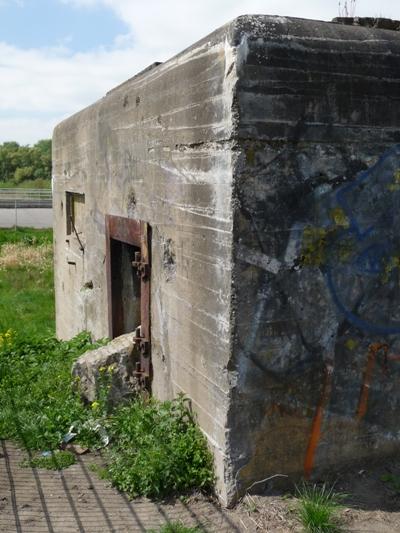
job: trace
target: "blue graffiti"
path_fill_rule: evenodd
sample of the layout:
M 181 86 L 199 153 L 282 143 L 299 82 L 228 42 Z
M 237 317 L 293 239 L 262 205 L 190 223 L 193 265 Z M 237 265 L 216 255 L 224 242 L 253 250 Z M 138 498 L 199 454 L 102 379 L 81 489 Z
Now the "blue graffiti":
M 394 279 L 393 272 L 398 270 L 400 259 L 400 145 L 396 145 L 385 153 L 373 167 L 359 174 L 353 182 L 340 188 L 328 200 L 328 208 L 341 210 L 345 217 L 346 225 L 335 232 L 329 243 L 329 256 L 322 269 L 334 303 L 350 323 L 364 331 L 377 334 L 393 335 L 400 333 L 400 316 L 394 317 L 400 301 L 396 301 L 396 293 L 399 286 L 399 279 Z M 340 250 L 344 243 L 351 243 L 350 257 L 345 261 L 339 261 Z

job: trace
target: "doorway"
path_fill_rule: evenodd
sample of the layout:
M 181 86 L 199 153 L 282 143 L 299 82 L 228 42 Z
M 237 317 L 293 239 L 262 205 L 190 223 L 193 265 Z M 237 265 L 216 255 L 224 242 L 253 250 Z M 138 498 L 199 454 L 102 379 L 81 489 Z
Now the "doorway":
M 114 338 L 127 333 L 132 333 L 139 356 L 139 361 L 136 365 L 136 375 L 144 388 L 149 388 L 151 377 L 150 293 L 151 272 L 150 267 L 151 233 L 149 225 L 143 221 L 121 217 L 106 215 L 106 236 L 107 250 L 106 254 L 108 295 L 109 337 Z
M 112 325 L 112 338 L 134 331 L 141 324 L 140 301 L 140 292 L 141 285 L 137 270 L 133 268 L 132 263 L 135 259 L 135 254 L 139 253 L 141 248 L 110 238 L 111 279 L 111 290 L 112 298 L 111 305 L 112 311 L 111 315 Z

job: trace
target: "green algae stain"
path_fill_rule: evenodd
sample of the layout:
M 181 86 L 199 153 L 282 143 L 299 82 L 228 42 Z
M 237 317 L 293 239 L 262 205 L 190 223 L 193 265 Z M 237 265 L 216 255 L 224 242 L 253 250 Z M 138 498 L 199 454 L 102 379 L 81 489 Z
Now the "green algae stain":
M 350 338 L 346 340 L 345 345 L 346 348 L 351 351 L 355 350 L 358 346 L 359 345 L 359 341 L 356 339 Z
M 394 192 L 400 190 L 400 169 L 397 169 L 394 173 L 393 178 L 393 182 L 388 185 L 387 188 L 392 192 Z
M 382 279 L 383 284 L 384 283 L 388 283 L 392 273 L 395 269 L 400 269 L 400 256 L 391 256 L 387 262 L 384 268 Z
M 304 227 L 302 243 L 301 262 L 303 266 L 319 266 L 325 263 L 327 256 L 327 237 L 328 229 L 309 226 L 305 228 Z
M 349 219 L 342 208 L 337 207 L 333 209 L 332 209 L 330 213 L 330 216 L 332 220 L 337 227 L 346 228 L 348 228 L 350 225 Z
M 248 147 L 246 151 L 246 160 L 249 165 L 254 166 L 255 164 L 255 156 L 256 154 L 255 149 L 252 145 L 251 147 Z

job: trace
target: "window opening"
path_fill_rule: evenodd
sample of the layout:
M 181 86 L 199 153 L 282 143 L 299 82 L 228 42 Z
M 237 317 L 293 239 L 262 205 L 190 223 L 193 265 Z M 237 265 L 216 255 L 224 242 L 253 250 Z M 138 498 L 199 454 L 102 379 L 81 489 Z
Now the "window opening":
M 85 195 L 80 193 L 70 192 L 66 192 L 66 232 L 67 236 L 75 233 L 78 237 L 82 233 L 84 217 L 85 207 Z

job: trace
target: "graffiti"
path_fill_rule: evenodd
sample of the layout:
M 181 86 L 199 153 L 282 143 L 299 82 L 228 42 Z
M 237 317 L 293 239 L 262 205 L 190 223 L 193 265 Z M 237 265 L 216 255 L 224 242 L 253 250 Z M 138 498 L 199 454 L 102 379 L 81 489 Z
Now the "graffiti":
M 364 372 L 363 381 L 361 389 L 359 401 L 356 414 L 356 417 L 359 421 L 363 419 L 367 412 L 369 393 L 373 375 L 373 372 L 378 354 L 381 350 L 384 354 L 385 359 L 387 359 L 388 355 L 389 346 L 384 343 L 374 343 L 369 347 L 366 367 Z
M 328 405 L 332 388 L 333 368 L 332 363 L 328 363 L 326 366 L 325 375 L 321 397 L 314 416 L 312 424 L 311 432 L 306 452 L 304 464 L 304 474 L 306 479 L 310 479 L 314 464 L 316 451 L 321 437 L 322 425 L 325 411 Z
M 315 467 L 342 441 L 346 447 L 345 454 L 351 455 L 350 449 L 360 450 L 368 438 L 372 444 L 383 434 L 398 437 L 398 426 L 393 415 L 398 405 L 398 395 L 389 395 L 393 388 L 393 379 L 398 379 L 400 356 L 400 258 L 400 144 L 386 152 L 373 166 L 361 172 L 364 158 L 358 158 L 353 167 L 348 158 L 339 161 L 336 152 L 332 170 L 319 177 L 310 172 L 301 174 L 281 188 L 280 182 L 271 185 L 271 191 L 277 194 L 275 204 L 269 203 L 276 219 L 264 209 L 264 189 L 249 197 L 258 212 L 247 211 L 253 232 L 248 239 L 238 240 L 235 257 L 246 265 L 246 287 L 253 298 L 244 299 L 246 312 L 251 309 L 251 323 L 242 336 L 240 344 L 244 362 L 239 376 L 243 381 L 262 378 L 266 384 L 265 398 L 256 399 L 266 405 L 266 425 L 279 433 L 284 422 L 274 418 L 284 418 L 288 412 L 299 412 L 307 423 L 301 436 L 302 462 L 305 477 L 309 479 Z M 345 169 L 355 168 L 359 174 L 345 175 Z M 341 428 L 348 428 L 348 433 L 340 434 Z
M 374 166 L 358 175 L 354 181 L 327 195 L 323 200 L 319 215 L 320 226 L 308 225 L 303 229 L 300 262 L 302 266 L 318 266 L 325 277 L 333 302 L 342 315 L 352 324 L 365 332 L 376 334 L 392 335 L 400 333 L 400 315 L 395 295 L 400 293 L 399 273 L 400 259 L 400 145 L 396 145 L 381 157 Z

